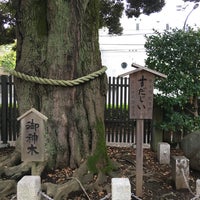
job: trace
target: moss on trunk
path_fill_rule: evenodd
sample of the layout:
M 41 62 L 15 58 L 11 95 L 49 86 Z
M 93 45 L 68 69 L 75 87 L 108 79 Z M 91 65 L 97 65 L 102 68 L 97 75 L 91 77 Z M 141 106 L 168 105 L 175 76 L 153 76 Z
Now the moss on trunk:
M 97 119 L 96 127 L 97 137 L 97 143 L 95 151 L 94 150 L 93 155 L 89 156 L 87 164 L 88 165 L 88 169 L 93 173 L 96 173 L 101 172 L 107 174 L 111 171 L 114 167 L 107 154 L 107 151 L 105 139 L 104 123 L 101 121 Z

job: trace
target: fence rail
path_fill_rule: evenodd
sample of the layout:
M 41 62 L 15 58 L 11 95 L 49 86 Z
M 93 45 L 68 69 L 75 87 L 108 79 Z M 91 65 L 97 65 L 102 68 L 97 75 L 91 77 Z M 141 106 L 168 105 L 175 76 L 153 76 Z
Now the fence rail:
M 106 105 L 105 112 L 105 117 L 106 137 L 107 143 L 111 145 L 114 144 L 126 145 L 129 144 L 135 144 L 136 128 L 136 121 L 132 119 L 129 118 L 129 107 L 128 109 L 129 101 L 129 78 L 117 77 L 109 77 L 108 80 L 108 88 Z M 151 120 L 145 120 L 144 123 L 144 142 L 145 144 L 149 144 L 151 139 L 152 125 L 152 124 Z
M 105 107 L 105 118 L 106 136 L 107 144 L 112 145 L 112 144 L 125 145 L 129 144 L 131 145 L 135 143 L 136 127 L 136 121 L 129 118 L 129 111 L 128 107 L 129 103 L 129 78 L 115 77 L 109 77 L 108 82 L 108 86 L 107 99 Z M 14 88 L 14 84 L 13 77 L 4 75 L 0 77 L 0 104 L 1 102 L 0 110 L 0 143 L 5 143 L 3 144 L 11 143 L 17 139 L 19 131 L 19 122 L 17 122 L 17 117 L 19 116 L 18 111 L 15 92 Z M 144 143 L 149 145 L 151 138 L 151 131 L 152 129 L 151 120 L 145 120 L 144 127 Z
M 0 91 L 0 137 L 0 141 L 4 144 L 15 141 L 17 139 L 19 131 L 19 125 L 17 121 L 18 113 L 16 98 L 14 87 L 14 84 L 13 77 L 11 76 L 2 75 L 0 78 L 0 86 L 1 84 Z

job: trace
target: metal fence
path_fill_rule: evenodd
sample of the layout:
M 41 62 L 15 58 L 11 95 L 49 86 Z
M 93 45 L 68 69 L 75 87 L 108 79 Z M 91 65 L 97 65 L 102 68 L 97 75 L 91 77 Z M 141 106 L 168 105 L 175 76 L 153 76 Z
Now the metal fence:
M 105 107 L 105 118 L 106 136 L 107 144 L 112 145 L 126 145 L 130 144 L 131 145 L 135 143 L 136 124 L 135 120 L 129 119 L 129 111 L 128 107 L 129 103 L 129 78 L 109 77 L 108 82 L 108 86 L 107 99 Z M 0 138 L 0 143 L 11 143 L 17 139 L 19 131 L 19 122 L 17 122 L 17 117 L 19 116 L 17 106 L 15 95 L 14 85 L 12 76 L 2 75 L 4 76 L 0 76 Z M 149 145 L 151 138 L 151 120 L 145 120 L 144 127 L 144 143 Z

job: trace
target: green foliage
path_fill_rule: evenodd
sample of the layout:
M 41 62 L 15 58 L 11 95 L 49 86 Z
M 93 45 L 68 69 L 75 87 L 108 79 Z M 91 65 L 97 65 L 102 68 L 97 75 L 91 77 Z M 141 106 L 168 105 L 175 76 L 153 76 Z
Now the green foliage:
M 4 55 L 5 56 L 0 57 L 0 66 L 2 66 L 9 69 L 13 69 L 15 68 L 16 56 L 16 52 L 12 51 L 11 52 Z
M 152 13 L 161 11 L 162 7 L 165 5 L 165 1 L 163 0 L 153 0 L 149 1 L 143 0 L 127 0 L 128 5 L 126 11 L 126 13 L 129 18 L 135 16 L 133 17 L 138 17 L 142 14 L 150 15 Z
M 13 6 L 11 2 L 11 1 L 2 0 L 0 3 L 0 36 L 1 34 L 0 40 L 0 44 L 6 44 L 13 43 L 15 38 L 15 25 L 14 10 Z
M 8 47 L 2 46 L 0 47 L 2 48 L 6 48 L 10 49 L 1 55 L 0 56 L 0 66 L 2 66 L 8 69 L 14 69 L 16 64 L 16 52 L 12 49 L 15 45 L 16 44 L 12 45 L 5 45 Z
M 187 113 L 175 111 L 170 113 L 170 112 L 165 111 L 165 115 L 164 122 L 161 123 L 160 126 L 165 132 L 169 132 L 171 131 L 177 133 L 185 133 L 183 134 L 191 133 L 192 130 L 197 130 L 199 129 L 200 117 L 195 117 L 195 118 L 191 116 L 186 114 Z
M 128 110 L 128 105 L 126 104 L 119 105 L 107 104 L 106 107 L 106 109 L 111 108 L 111 109 L 115 109 Z
M 118 35 L 122 34 L 123 29 L 121 26 L 120 22 L 120 18 L 122 15 L 124 9 L 123 4 L 122 2 L 118 1 L 117 2 L 113 1 L 106 0 L 102 0 L 101 2 L 100 0 L 100 27 L 98 28 L 107 27 L 108 29 L 110 34 L 118 34 Z
M 124 10 L 126 14 L 129 18 L 134 17 L 138 17 L 142 14 L 149 15 L 152 13 L 158 12 L 162 9 L 165 4 L 165 0 L 153 0 L 149 1 L 143 0 L 126 0 L 127 4 L 126 8 L 124 8 L 124 5 L 123 0 L 101 0 L 100 3 L 100 27 L 98 28 L 107 27 L 109 31 L 109 34 L 118 34 L 118 35 L 122 34 L 123 28 L 121 27 L 120 20 Z
M 199 117 L 194 114 L 197 105 L 194 104 L 194 98 L 198 99 L 200 95 L 200 64 L 199 60 L 200 54 L 200 31 L 195 31 L 191 28 L 186 32 L 182 30 L 175 29 L 171 31 L 166 31 L 162 34 L 156 31 L 155 30 L 155 34 L 148 37 L 145 46 L 148 58 L 147 57 L 146 63 L 149 68 L 156 70 L 167 75 L 167 79 L 160 79 L 156 81 L 155 86 L 160 92 L 160 93 L 156 95 L 156 100 L 158 104 L 162 106 L 165 111 L 166 120 L 162 127 L 167 130 L 171 130 L 175 131 L 177 130 L 184 129 L 191 130 L 200 128 L 198 123 L 195 121 L 199 121 Z

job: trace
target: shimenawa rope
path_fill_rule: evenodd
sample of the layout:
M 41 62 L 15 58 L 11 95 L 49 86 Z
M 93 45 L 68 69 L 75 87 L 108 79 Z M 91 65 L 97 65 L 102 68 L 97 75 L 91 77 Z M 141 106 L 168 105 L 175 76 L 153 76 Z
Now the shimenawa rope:
M 76 86 L 94 79 L 104 74 L 107 69 L 107 67 L 106 66 L 102 66 L 104 67 L 99 70 L 82 77 L 72 80 L 57 80 L 45 78 L 43 78 L 35 76 L 28 75 L 20 72 L 14 71 L 16 70 L 12 70 L 4 69 L 4 71 L 5 71 L 12 75 L 17 77 L 18 78 L 28 81 L 40 84 L 50 85 L 59 86 L 68 86 L 73 87 L 71 86 Z

